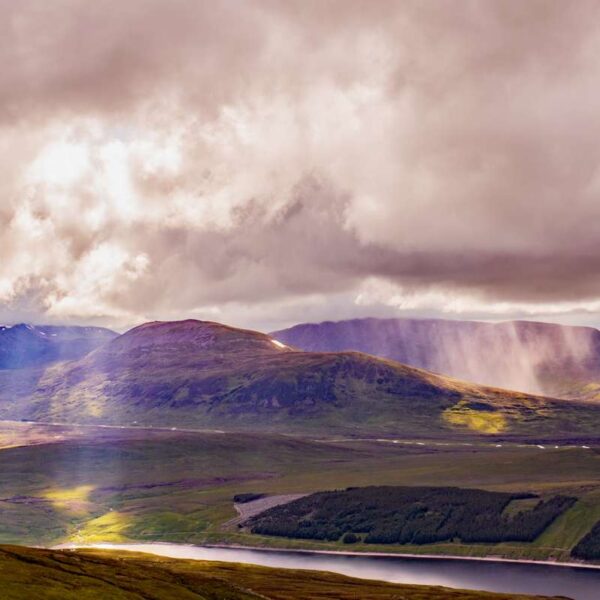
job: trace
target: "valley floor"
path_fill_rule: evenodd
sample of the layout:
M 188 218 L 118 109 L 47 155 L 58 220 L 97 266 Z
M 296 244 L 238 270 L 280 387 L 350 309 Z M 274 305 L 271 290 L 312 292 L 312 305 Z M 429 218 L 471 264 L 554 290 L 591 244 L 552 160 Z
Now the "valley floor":
M 176 431 L 164 429 L 77 427 L 0 422 L 0 495 L 0 543 L 52 546 L 63 543 L 148 541 L 319 550 L 349 550 L 340 542 L 316 542 L 254 535 L 238 529 L 233 500 L 235 494 L 252 492 L 287 495 L 306 494 L 322 490 L 371 485 L 425 485 L 471 487 L 491 490 L 576 495 L 579 501 L 532 543 L 474 544 L 443 543 L 412 546 L 354 544 L 351 551 L 484 557 L 489 556 L 525 560 L 571 561 L 570 550 L 600 519 L 600 452 L 593 442 L 574 440 L 566 445 L 526 444 L 514 441 L 470 440 L 361 440 L 357 439 L 315 440 L 292 436 L 240 433 Z

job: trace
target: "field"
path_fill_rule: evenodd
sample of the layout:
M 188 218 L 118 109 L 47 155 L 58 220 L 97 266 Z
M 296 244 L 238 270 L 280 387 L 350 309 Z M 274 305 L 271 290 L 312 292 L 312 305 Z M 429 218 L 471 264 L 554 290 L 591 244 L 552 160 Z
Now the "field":
M 456 590 L 438 587 L 403 585 L 355 579 L 335 574 L 311 571 L 267 568 L 247 565 L 168 559 L 139 554 L 107 552 L 71 552 L 0 546 L 0 585 L 3 600 L 81 600 L 103 598 L 118 600 L 217 600 L 304 600 L 308 598 L 324 600 L 457 600 L 534 600 L 531 596 Z
M 377 551 L 570 560 L 570 549 L 600 520 L 600 454 L 597 448 L 577 444 L 541 447 L 512 442 L 409 440 L 400 442 L 368 440 L 318 440 L 279 435 L 106 428 L 23 425 L 4 423 L 0 431 L 7 444 L 0 452 L 0 543 L 51 545 L 67 542 L 86 543 L 137 540 L 324 549 L 339 549 L 343 543 L 283 539 L 247 533 L 238 529 L 232 496 L 244 493 L 299 494 L 369 485 L 456 486 L 514 493 L 575 496 L 579 500 L 532 543 L 462 544 L 451 542 L 415 546 L 353 544 L 353 551 Z M 15 430 L 21 432 L 22 447 L 17 445 Z

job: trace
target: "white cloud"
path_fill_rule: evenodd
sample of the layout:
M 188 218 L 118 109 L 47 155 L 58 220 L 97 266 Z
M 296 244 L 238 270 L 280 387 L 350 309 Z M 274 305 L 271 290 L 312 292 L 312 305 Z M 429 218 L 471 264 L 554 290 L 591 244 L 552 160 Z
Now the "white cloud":
M 600 295 L 597 183 L 600 149 L 597 110 L 600 32 L 597 3 L 583 1 L 574 5 L 509 1 L 457 5 L 443 0 L 394 3 L 376 0 L 279 2 L 222 0 L 209 5 L 192 1 L 131 0 L 126 6 L 63 0 L 50 4 L 24 0 L 0 4 L 0 56 L 6 68 L 0 90 L 0 146 L 4 176 L 0 182 L 0 316 L 28 314 L 36 319 L 102 319 L 114 323 L 206 312 L 250 326 L 314 316 L 338 316 L 387 312 L 486 316 L 586 314 L 597 311 Z

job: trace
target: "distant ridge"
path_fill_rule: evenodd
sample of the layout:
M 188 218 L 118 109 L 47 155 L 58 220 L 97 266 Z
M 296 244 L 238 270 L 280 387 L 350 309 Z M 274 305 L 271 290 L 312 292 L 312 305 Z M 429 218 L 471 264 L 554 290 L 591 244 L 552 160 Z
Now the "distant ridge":
M 78 359 L 99 346 L 115 338 L 118 334 L 108 329 L 97 327 L 59 326 L 41 326 L 22 323 L 12 326 L 0 326 L 0 369 L 17 369 L 42 366 L 57 361 Z
M 394 360 L 417 367 L 482 384 L 569 399 L 600 400 L 600 331 L 590 327 L 576 327 L 537 322 L 515 321 L 496 323 L 434 319 L 383 319 L 370 318 L 334 322 L 328 321 L 316 324 L 307 323 L 271 333 L 279 341 L 309 351 L 332 351 L 355 350 Z

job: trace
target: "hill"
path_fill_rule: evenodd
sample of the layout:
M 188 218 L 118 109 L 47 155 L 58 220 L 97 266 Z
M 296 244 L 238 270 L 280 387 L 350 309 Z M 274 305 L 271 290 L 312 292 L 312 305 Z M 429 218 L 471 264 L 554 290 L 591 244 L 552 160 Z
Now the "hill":
M 115 338 L 117 334 L 111 330 L 97 327 L 59 326 L 38 326 L 26 324 L 19 324 L 11 327 L 5 326 L 0 327 L 0 370 L 37 367 L 58 361 L 78 359 L 104 343 Z
M 272 333 L 276 339 L 307 351 L 359 351 L 477 383 L 554 397 L 584 400 L 600 400 L 600 331 L 587 327 L 572 327 L 538 322 L 516 321 L 497 323 L 432 319 L 369 319 L 362 319 L 299 325 Z
M 248 428 L 261 430 L 339 432 L 382 432 L 407 435 L 429 435 L 451 432 L 554 434 L 595 433 L 600 422 L 600 408 L 561 402 L 467 383 L 357 352 L 304 352 L 287 347 L 262 333 L 238 329 L 215 323 L 189 320 L 177 322 L 156 322 L 142 325 L 118 337 L 79 360 L 50 366 L 41 376 L 25 412 L 21 403 L 18 416 L 5 411 L 4 416 L 59 421 L 202 427 Z
M 458 590 L 440 587 L 396 584 L 357 579 L 335 574 L 315 571 L 269 568 L 247 565 L 163 558 L 148 555 L 123 552 L 91 551 L 79 552 L 36 549 L 16 546 L 0 546 L 0 586 L 3 600 L 79 600 L 83 598 L 108 598 L 122 600 L 164 600 L 176 598 L 182 600 L 303 600 L 307 598 L 319 598 L 323 600 L 347 600 L 359 598 L 366 600 L 392 600 L 400 598 L 408 600 L 533 600 L 533 596 Z

